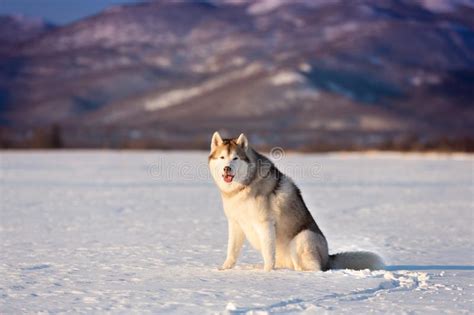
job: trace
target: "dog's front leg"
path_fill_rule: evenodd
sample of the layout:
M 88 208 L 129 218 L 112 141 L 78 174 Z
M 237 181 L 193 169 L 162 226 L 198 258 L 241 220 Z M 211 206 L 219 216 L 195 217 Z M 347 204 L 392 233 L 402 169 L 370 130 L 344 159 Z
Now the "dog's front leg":
M 264 271 L 270 271 L 274 269 L 275 263 L 275 241 L 276 237 L 275 226 L 273 222 L 269 221 L 266 221 L 257 225 L 256 229 L 260 239 L 261 251 L 263 257 L 264 263 Z
M 233 268 L 235 264 L 240 253 L 241 248 L 242 248 L 245 237 L 243 232 L 241 228 L 238 223 L 228 218 L 228 240 L 227 255 L 226 259 L 224 263 L 220 269 L 222 270 L 229 269 Z

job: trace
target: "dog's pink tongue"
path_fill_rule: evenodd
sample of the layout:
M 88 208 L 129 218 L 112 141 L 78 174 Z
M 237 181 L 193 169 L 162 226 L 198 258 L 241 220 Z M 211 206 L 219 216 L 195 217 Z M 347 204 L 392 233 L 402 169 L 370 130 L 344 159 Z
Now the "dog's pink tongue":
M 233 178 L 233 176 L 231 175 L 225 175 L 224 177 L 224 181 L 228 183 L 232 182 Z

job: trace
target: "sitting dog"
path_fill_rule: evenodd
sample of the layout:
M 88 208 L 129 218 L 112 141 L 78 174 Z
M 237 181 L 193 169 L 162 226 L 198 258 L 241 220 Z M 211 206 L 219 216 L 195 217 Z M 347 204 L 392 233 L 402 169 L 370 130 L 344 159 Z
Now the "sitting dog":
M 234 267 L 245 239 L 262 254 L 264 262 L 264 270 L 269 271 L 275 268 L 286 268 L 302 271 L 324 271 L 330 269 L 383 269 L 384 265 L 380 257 L 375 254 L 367 252 L 352 252 L 329 255 L 327 241 L 305 204 L 298 188 L 289 177 L 280 172 L 270 160 L 250 147 L 246 137 L 243 133 L 236 139 L 222 139 L 218 132 L 214 132 L 211 142 L 211 150 L 208 161 L 211 173 L 221 193 L 224 211 L 228 221 L 228 240 L 227 257 L 221 269 L 229 269 Z

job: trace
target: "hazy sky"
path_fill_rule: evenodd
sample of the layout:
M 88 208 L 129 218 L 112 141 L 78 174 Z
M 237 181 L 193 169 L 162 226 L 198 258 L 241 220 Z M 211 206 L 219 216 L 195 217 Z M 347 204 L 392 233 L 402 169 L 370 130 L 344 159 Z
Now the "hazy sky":
M 139 0 L 0 0 L 0 15 L 9 14 L 22 14 L 28 16 L 45 18 L 47 20 L 56 24 L 65 24 L 84 17 L 90 15 L 94 14 L 112 5 L 117 4 L 135 2 L 143 2 Z

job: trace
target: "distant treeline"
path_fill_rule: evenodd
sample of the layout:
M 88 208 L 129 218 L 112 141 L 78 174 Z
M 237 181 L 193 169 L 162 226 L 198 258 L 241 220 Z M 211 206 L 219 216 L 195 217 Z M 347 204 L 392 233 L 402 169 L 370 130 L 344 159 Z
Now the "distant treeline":
M 139 130 L 135 128 L 115 127 L 88 128 L 82 127 L 66 127 L 55 124 L 47 127 L 25 128 L 0 128 L 0 149 L 131 149 L 150 150 L 154 149 L 169 150 L 207 150 L 209 146 L 209 141 L 212 131 L 206 129 L 199 132 L 192 132 L 184 130 L 163 130 L 155 129 Z M 253 146 L 262 150 L 269 150 L 276 146 L 289 150 L 305 152 L 358 151 L 370 150 L 393 151 L 410 151 L 419 152 L 428 151 L 451 152 L 474 152 L 474 136 L 419 135 L 412 133 L 393 132 L 385 133 L 342 131 L 335 132 L 320 130 L 313 133 L 305 132 L 293 132 L 283 131 L 280 135 L 277 131 L 265 132 L 248 132 L 250 137 Z M 229 134 L 238 135 L 238 132 Z

